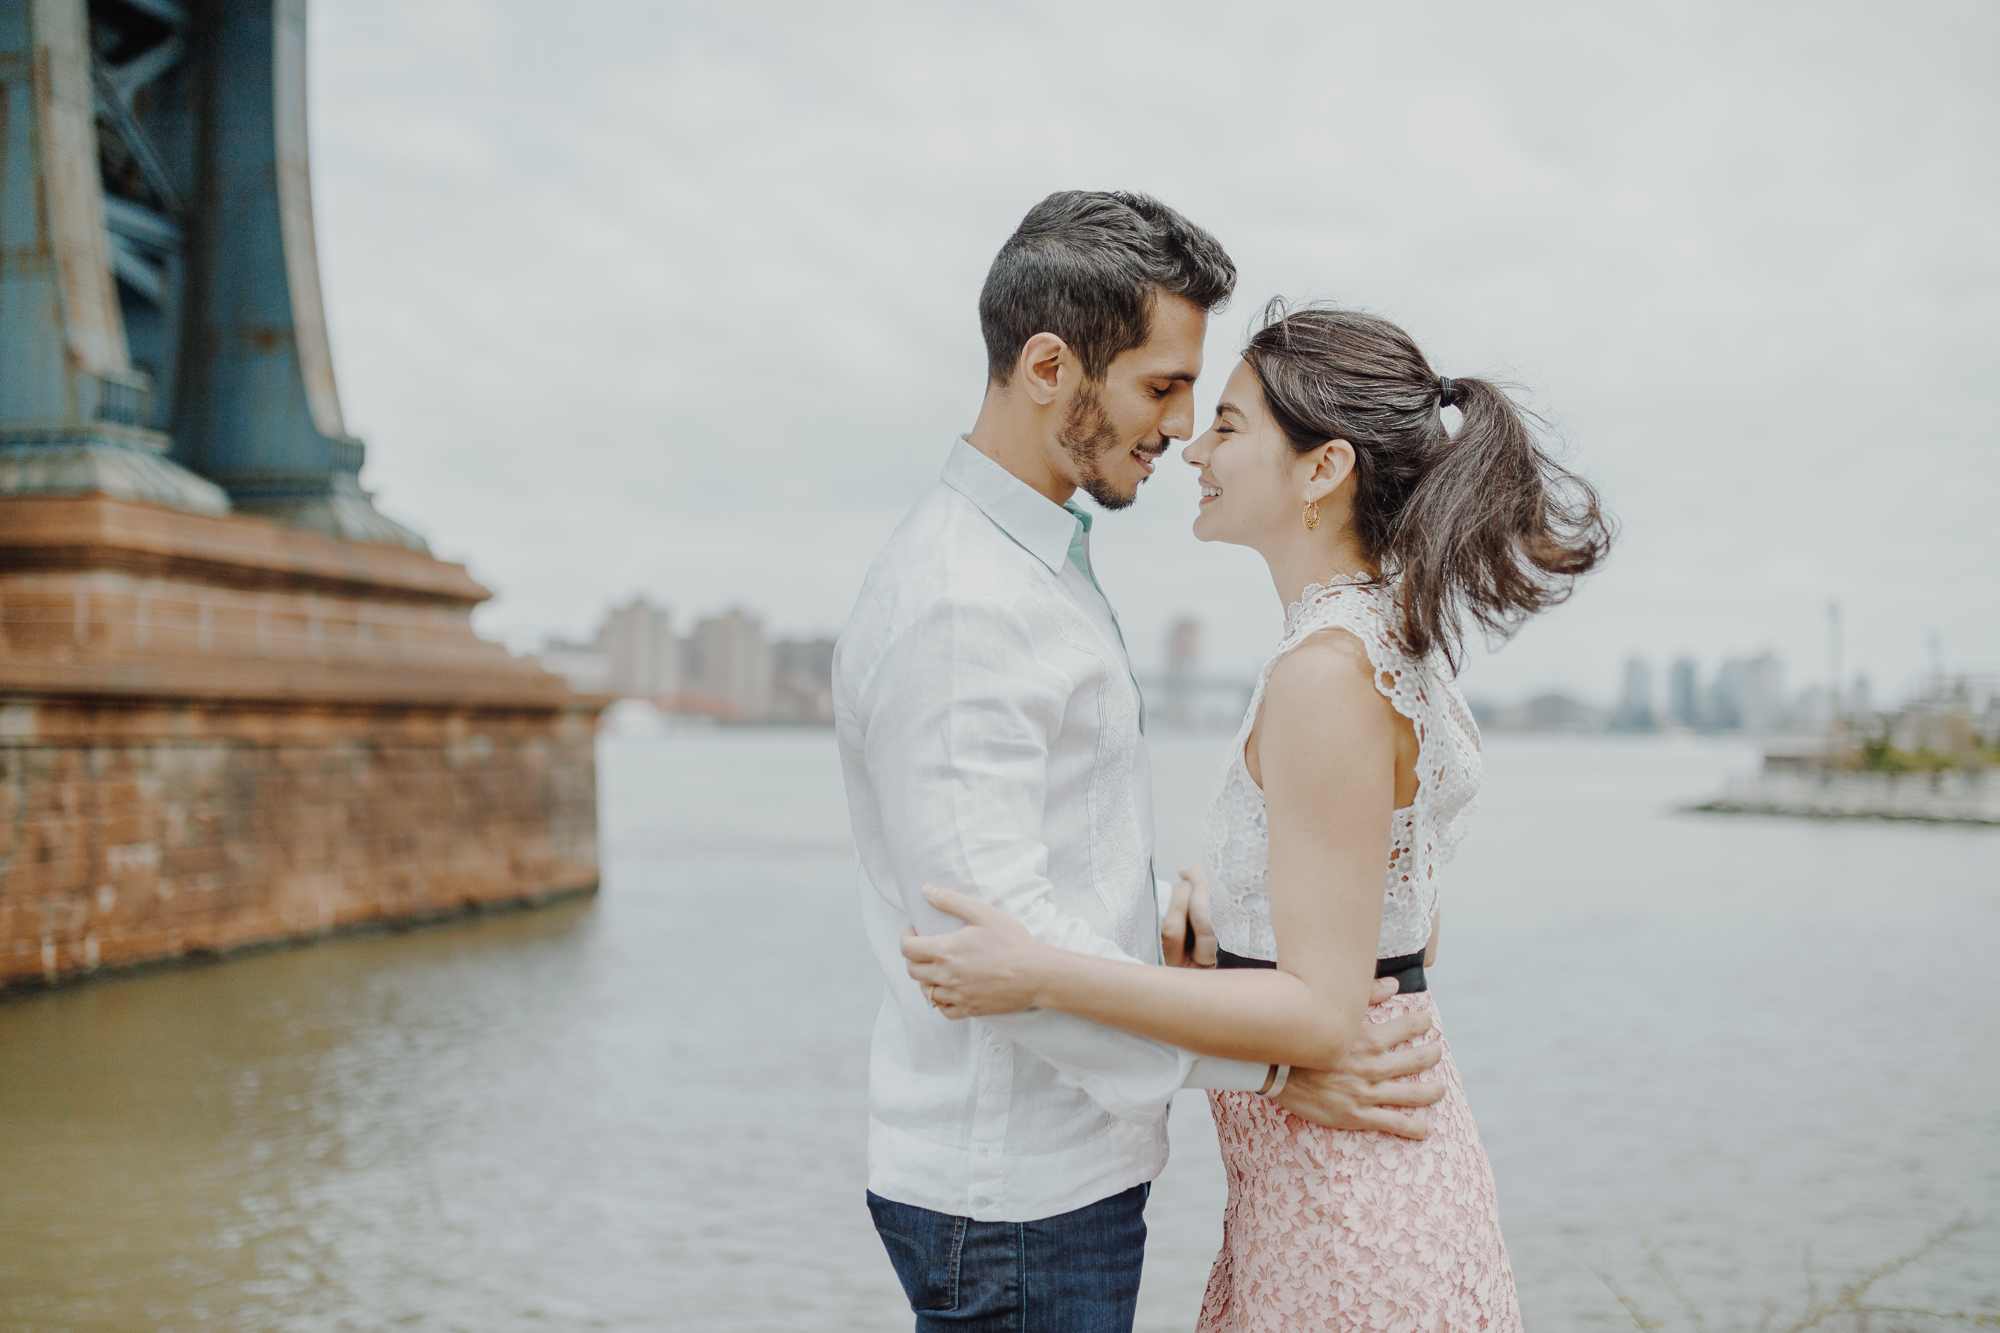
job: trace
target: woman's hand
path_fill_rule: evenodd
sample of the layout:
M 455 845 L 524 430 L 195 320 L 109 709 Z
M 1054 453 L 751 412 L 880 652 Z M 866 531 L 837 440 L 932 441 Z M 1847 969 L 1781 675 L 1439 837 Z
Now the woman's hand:
M 1217 943 L 1210 920 L 1208 888 L 1203 871 L 1197 868 L 1186 868 L 1181 871 L 1167 910 L 1162 917 L 1161 932 L 1163 960 L 1167 966 L 1215 968 Z M 1192 951 L 1188 947 L 1190 932 L 1193 939 Z
M 920 983 L 928 999 L 950 1019 L 1010 1013 L 1036 1007 L 1036 995 L 1057 950 L 1036 940 L 1010 915 L 980 900 L 948 888 L 927 884 L 922 891 L 928 903 L 967 922 L 967 926 L 945 935 L 918 936 L 912 927 L 900 942 L 909 975 Z

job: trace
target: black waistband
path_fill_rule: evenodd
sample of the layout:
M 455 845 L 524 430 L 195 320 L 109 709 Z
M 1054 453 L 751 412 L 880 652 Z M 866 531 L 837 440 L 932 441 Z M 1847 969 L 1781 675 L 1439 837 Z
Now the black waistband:
M 1393 977 L 1399 981 L 1399 994 L 1427 991 L 1427 982 L 1423 964 L 1425 952 L 1421 951 L 1395 958 L 1377 959 L 1376 978 Z M 1275 961 L 1250 958 L 1218 949 L 1216 968 L 1276 968 Z

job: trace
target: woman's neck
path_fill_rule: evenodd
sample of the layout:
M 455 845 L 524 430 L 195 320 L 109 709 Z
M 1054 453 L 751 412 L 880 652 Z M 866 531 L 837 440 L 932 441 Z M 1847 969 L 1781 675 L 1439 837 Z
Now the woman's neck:
M 1300 601 L 1307 586 L 1355 576 L 1379 577 L 1379 567 L 1365 556 L 1349 534 L 1309 534 L 1302 531 L 1280 548 L 1263 551 L 1282 605 L 1287 607 Z

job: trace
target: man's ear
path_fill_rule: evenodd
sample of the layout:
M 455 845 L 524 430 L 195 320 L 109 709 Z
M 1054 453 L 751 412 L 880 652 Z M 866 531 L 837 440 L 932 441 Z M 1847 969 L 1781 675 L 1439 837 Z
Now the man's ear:
M 1064 357 L 1069 351 L 1065 342 L 1055 334 L 1044 332 L 1033 335 L 1024 346 L 1017 363 L 1017 369 L 1028 395 L 1038 405 L 1047 407 L 1054 399 L 1060 389 Z
M 1315 503 L 1324 499 L 1339 489 L 1354 473 L 1356 462 L 1355 449 L 1348 440 L 1336 438 L 1318 447 L 1306 456 L 1314 462 L 1307 479 L 1307 498 Z

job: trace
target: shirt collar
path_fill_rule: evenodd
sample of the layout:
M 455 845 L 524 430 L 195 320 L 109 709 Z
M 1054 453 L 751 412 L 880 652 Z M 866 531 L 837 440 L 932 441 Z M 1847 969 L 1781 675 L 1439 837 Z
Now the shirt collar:
M 1092 516 L 1077 508 L 1057 505 L 971 445 L 965 436 L 960 436 L 954 443 L 941 477 L 943 483 L 968 498 L 1014 541 L 1042 561 L 1055 574 L 1060 575 L 1079 525 L 1088 532 Z

